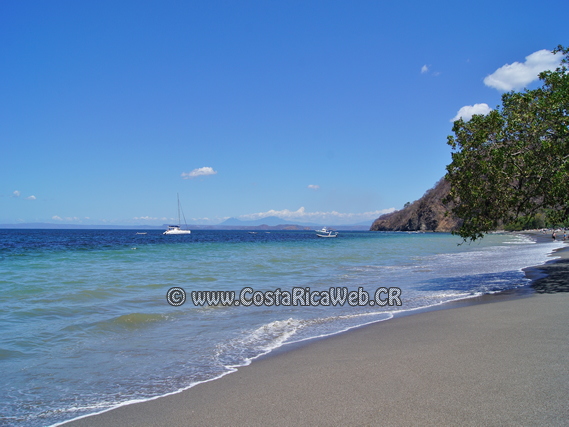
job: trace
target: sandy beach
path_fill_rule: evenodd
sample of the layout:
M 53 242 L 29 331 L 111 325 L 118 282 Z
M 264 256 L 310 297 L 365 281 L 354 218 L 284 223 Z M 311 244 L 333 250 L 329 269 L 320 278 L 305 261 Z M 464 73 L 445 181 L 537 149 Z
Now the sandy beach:
M 501 294 L 484 296 L 461 307 L 430 311 L 396 318 L 302 345 L 288 346 L 220 379 L 198 385 L 184 392 L 150 401 L 125 406 L 94 416 L 78 419 L 67 426 L 174 426 L 351 425 L 420 426 L 473 425 L 553 426 L 569 424 L 569 284 L 569 253 L 566 249 L 557 253 L 565 259 L 528 272 L 540 278 L 539 269 L 549 275 L 533 282 L 537 292 L 515 297 Z

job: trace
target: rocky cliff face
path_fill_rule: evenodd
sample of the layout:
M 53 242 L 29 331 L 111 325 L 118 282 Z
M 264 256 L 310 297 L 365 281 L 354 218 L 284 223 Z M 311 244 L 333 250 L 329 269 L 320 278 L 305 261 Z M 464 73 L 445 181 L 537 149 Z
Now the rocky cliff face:
M 401 210 L 388 214 L 383 215 L 373 222 L 370 231 L 427 231 L 448 232 L 456 230 L 460 227 L 461 221 L 453 215 L 444 216 L 448 209 L 443 205 L 442 200 L 448 193 L 450 189 L 450 184 L 443 178 L 431 189 L 426 192 L 420 199 L 412 203 Z

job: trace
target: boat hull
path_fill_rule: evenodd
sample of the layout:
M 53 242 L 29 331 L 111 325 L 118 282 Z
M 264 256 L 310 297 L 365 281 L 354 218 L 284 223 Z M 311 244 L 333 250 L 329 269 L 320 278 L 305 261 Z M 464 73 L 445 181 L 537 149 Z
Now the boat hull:
M 171 235 L 177 234 L 175 235 L 182 234 L 191 234 L 191 230 L 168 230 L 163 233 L 163 234 L 168 235 L 173 234 Z

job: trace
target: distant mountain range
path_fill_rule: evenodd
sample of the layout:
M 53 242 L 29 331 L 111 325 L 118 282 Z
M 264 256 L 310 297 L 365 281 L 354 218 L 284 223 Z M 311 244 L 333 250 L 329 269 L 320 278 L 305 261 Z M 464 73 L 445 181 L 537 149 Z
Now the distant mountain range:
M 231 218 L 218 225 L 188 225 L 189 230 L 311 230 L 322 227 L 322 224 L 299 223 L 293 223 L 277 217 L 266 217 L 261 220 L 251 221 L 241 221 L 235 218 Z M 94 229 L 133 230 L 167 230 L 167 224 L 159 226 L 145 225 L 98 225 L 74 224 L 35 223 L 21 223 L 17 224 L 0 224 L 0 229 Z M 334 229 L 339 230 L 365 231 L 369 230 L 369 222 L 362 225 L 335 225 L 328 226 Z M 270 221 L 265 221 L 270 218 Z
M 300 222 L 283 219 L 275 216 L 270 216 L 255 220 L 246 221 L 235 218 L 230 218 L 218 225 L 223 226 L 237 226 L 241 227 L 246 226 L 257 226 L 266 225 L 270 226 L 289 225 L 297 225 L 303 227 L 317 227 L 330 226 L 330 224 L 322 222 L 321 223 L 305 222 Z M 369 228 L 371 221 L 341 226 L 334 226 L 337 227 L 367 227 Z
M 295 225 L 313 227 L 323 226 L 322 225 L 313 223 L 303 223 L 287 220 L 274 216 L 269 216 L 256 220 L 252 220 L 246 221 L 235 218 L 230 218 L 218 225 L 225 226 L 258 226 L 263 225 L 274 226 L 286 224 L 289 225 Z

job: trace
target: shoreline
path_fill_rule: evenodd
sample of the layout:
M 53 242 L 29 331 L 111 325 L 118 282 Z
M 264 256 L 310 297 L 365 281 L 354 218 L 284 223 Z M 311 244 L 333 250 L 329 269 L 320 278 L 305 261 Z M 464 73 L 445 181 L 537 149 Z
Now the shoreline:
M 531 284 L 517 289 L 454 301 L 410 312 L 397 313 L 389 322 L 381 321 L 332 335 L 285 345 L 257 358 L 250 365 L 238 367 L 231 375 L 226 374 L 220 377 L 196 384 L 185 390 L 139 402 L 128 403 L 96 414 L 87 415 L 56 425 L 202 425 L 206 423 L 221 425 L 249 425 L 282 424 L 266 413 L 279 408 L 285 424 L 305 424 L 330 425 L 337 422 L 328 416 L 337 412 L 352 413 L 355 423 L 345 418 L 336 421 L 352 424 L 373 423 L 380 420 L 359 418 L 340 403 L 332 404 L 315 389 L 311 388 L 309 378 L 318 382 L 320 375 L 313 378 L 307 373 L 299 376 L 298 372 L 288 375 L 285 368 L 300 357 L 302 362 L 298 367 L 305 371 L 307 365 L 320 372 L 325 364 L 332 366 L 337 362 L 332 355 L 336 352 L 352 354 L 346 361 L 357 359 L 368 359 L 371 351 L 389 355 L 398 350 L 387 348 L 370 348 L 369 341 L 361 337 L 387 334 L 392 337 L 393 331 L 403 329 L 406 335 L 417 335 L 415 329 L 427 326 L 426 336 L 436 332 L 430 323 L 442 322 L 444 327 L 452 329 L 463 316 L 479 319 L 484 311 L 491 318 L 497 310 L 489 307 L 502 307 L 511 306 L 530 307 L 537 304 L 536 298 L 544 298 L 533 287 L 535 283 L 546 284 L 544 293 L 568 292 L 567 286 L 559 288 L 559 283 L 563 283 L 563 269 L 569 274 L 569 253 L 567 246 L 554 251 L 555 256 L 562 258 L 552 260 L 545 264 L 524 269 L 526 276 L 532 279 Z M 341 376 L 344 382 L 354 376 L 359 376 L 358 370 L 348 366 L 334 370 L 328 381 L 336 385 L 335 376 Z M 380 419 L 388 425 L 399 425 L 419 423 L 425 426 L 425 421 L 422 417 L 384 420 L 384 412 Z M 466 418 L 437 419 L 436 414 L 432 413 L 432 424 L 465 423 Z M 242 410 L 242 395 L 255 396 L 250 409 L 259 416 Z M 297 418 L 292 409 L 287 413 L 283 412 L 283 406 L 291 408 L 297 404 L 307 412 L 303 417 Z M 290 389 L 289 380 L 302 391 L 303 399 L 299 402 L 296 393 L 284 393 L 282 388 Z M 392 390 L 394 378 L 390 378 L 388 388 L 384 384 L 380 395 L 389 400 L 389 394 Z M 370 390 L 370 380 L 364 377 L 352 387 Z M 557 274 L 554 287 L 548 277 L 543 277 L 543 272 Z M 531 234 L 539 241 L 550 241 L 550 236 Z M 263 389 L 268 387 L 268 395 L 257 391 L 259 387 Z M 416 349 L 413 343 L 407 342 L 414 354 Z M 569 420 L 569 413 L 563 411 L 563 419 Z M 350 400 L 350 391 L 346 390 L 344 398 Z M 569 302 L 569 293 L 560 298 Z M 565 315 L 565 325 L 569 325 L 569 316 Z M 330 385 L 324 381 L 323 391 Z M 561 261 L 561 268 L 552 266 Z M 543 299 L 540 304 L 551 305 Z M 232 390 L 233 394 L 227 394 L 227 388 Z M 325 352 L 320 349 L 331 347 Z M 553 299 L 552 294 L 545 299 Z M 319 415 L 327 415 L 320 420 Z M 306 401 L 314 402 L 307 406 Z M 563 354 L 569 354 L 569 348 Z M 372 366 L 382 362 L 378 360 Z M 475 424 L 486 421 L 478 420 Z M 545 420 L 537 418 L 540 423 Z

